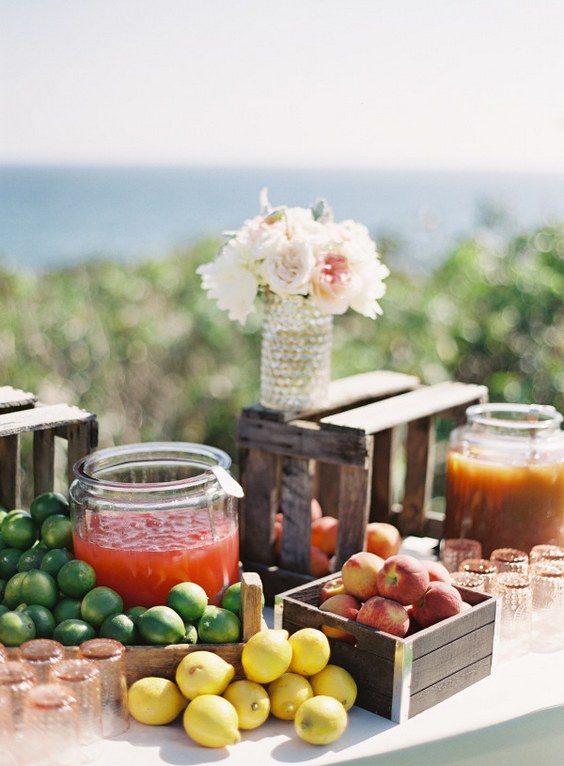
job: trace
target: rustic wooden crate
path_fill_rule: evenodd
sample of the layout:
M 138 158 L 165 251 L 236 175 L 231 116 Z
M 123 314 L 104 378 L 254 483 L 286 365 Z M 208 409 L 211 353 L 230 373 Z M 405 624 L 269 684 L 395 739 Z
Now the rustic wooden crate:
M 235 680 L 244 678 L 241 660 L 242 649 L 250 637 L 266 627 L 262 614 L 262 603 L 263 593 L 261 580 L 257 573 L 245 572 L 241 578 L 242 640 L 236 643 L 216 644 L 203 643 L 160 646 L 127 646 L 125 653 L 126 676 L 128 685 L 140 678 L 148 676 L 156 676 L 174 680 L 176 668 L 183 657 L 190 653 L 201 650 L 210 651 L 220 656 L 235 667 Z M 66 658 L 75 658 L 78 653 L 78 647 L 65 647 Z M 14 647 L 7 650 L 11 658 L 17 659 L 18 648 Z
M 320 628 L 324 625 L 345 630 L 356 637 L 356 646 L 330 637 L 331 662 L 348 670 L 354 678 L 358 687 L 357 705 L 395 722 L 400 723 L 433 706 L 478 681 L 490 675 L 494 659 L 499 617 L 498 600 L 487 594 L 458 587 L 463 599 L 472 605 L 472 609 L 402 639 L 318 609 L 320 590 L 325 581 L 336 575 L 332 575 L 277 595 L 275 606 L 275 627 L 285 628 L 290 634 L 304 627 Z
M 55 481 L 55 441 L 58 437 L 66 442 L 67 477 L 69 486 L 73 478 L 72 470 L 74 463 L 98 445 L 98 426 L 96 416 L 82 409 L 64 404 L 46 405 L 38 401 L 34 394 L 3 385 L 0 389 L 0 505 L 10 509 L 20 507 L 22 496 L 22 438 L 28 433 L 33 440 L 32 457 L 32 492 L 34 496 L 43 492 L 53 490 Z
M 438 420 L 447 421 L 453 427 L 465 421 L 468 405 L 487 400 L 487 387 L 450 382 L 424 387 L 416 377 L 383 371 L 344 378 L 332 383 L 329 406 L 315 411 L 287 414 L 255 405 L 244 409 L 238 421 L 237 437 L 240 479 L 246 496 L 240 501 L 241 558 L 244 568 L 260 573 L 267 600 L 271 602 L 275 594 L 313 580 L 310 574 L 310 508 L 312 496 L 318 499 L 325 513 L 339 517 L 339 529 L 334 569 L 339 569 L 349 556 L 363 547 L 367 521 L 379 520 L 394 523 L 403 535 L 441 537 L 441 519 L 433 519 L 429 511 L 436 459 L 435 446 Z M 400 510 L 394 504 L 394 467 L 399 449 L 405 452 L 405 472 Z M 283 525 L 280 560 L 274 555 L 276 512 L 283 512 Z

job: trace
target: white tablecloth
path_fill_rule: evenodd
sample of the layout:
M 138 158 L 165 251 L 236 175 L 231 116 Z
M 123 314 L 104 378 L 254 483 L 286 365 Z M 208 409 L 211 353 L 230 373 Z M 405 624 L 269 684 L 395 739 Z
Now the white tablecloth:
M 318 747 L 302 742 L 295 734 L 292 723 L 271 718 L 259 729 L 242 733 L 242 741 L 236 745 L 221 749 L 208 749 L 197 745 L 186 736 L 180 721 L 166 727 L 146 727 L 133 721 L 125 734 L 102 742 L 92 766 L 104 766 L 131 763 L 140 766 L 215 764 L 226 761 L 235 766 L 269 763 L 291 764 L 304 763 L 313 766 L 336 764 L 354 764 L 360 766 L 535 766 L 561 766 L 564 762 L 564 649 L 542 653 L 529 653 L 510 659 L 499 659 L 490 676 L 404 723 L 398 724 L 354 706 L 349 713 L 349 724 L 343 736 L 334 745 Z

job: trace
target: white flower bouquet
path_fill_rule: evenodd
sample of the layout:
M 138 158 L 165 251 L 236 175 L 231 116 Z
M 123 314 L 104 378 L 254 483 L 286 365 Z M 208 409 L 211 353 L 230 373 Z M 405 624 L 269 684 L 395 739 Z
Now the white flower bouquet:
M 383 312 L 378 302 L 385 294 L 386 288 L 384 281 L 390 271 L 381 261 L 376 245 L 365 226 L 351 220 L 336 222 L 328 205 L 323 200 L 308 208 L 281 206 L 273 209 L 268 202 L 266 190 L 262 190 L 260 197 L 261 213 L 245 222 L 239 230 L 226 233 L 227 237 L 215 260 L 199 267 L 197 271 L 210 298 L 215 299 L 220 309 L 228 312 L 229 318 L 244 324 L 247 318 L 255 309 L 255 299 L 259 293 L 269 290 L 281 296 L 298 295 L 306 296 L 323 313 L 338 315 L 345 313 L 350 308 L 363 315 L 374 319 Z

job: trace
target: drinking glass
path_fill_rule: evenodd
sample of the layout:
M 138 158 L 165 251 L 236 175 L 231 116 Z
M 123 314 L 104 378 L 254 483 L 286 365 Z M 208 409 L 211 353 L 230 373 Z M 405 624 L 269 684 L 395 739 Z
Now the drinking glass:
M 532 547 L 529 553 L 529 559 L 531 564 L 532 564 L 538 561 L 557 562 L 564 562 L 564 547 L 551 544 L 539 544 Z
M 79 658 L 62 660 L 51 667 L 51 680 L 65 687 L 77 700 L 79 727 L 79 739 L 86 755 L 94 755 L 94 752 L 102 738 L 102 707 L 100 674 L 97 666 L 87 660 Z
M 479 559 L 482 555 L 482 547 L 480 542 L 474 539 L 460 538 L 448 538 L 443 541 L 441 552 L 441 560 L 449 572 L 454 572 L 458 570 L 460 563 L 466 559 Z
M 77 701 L 64 686 L 54 683 L 36 684 L 25 696 L 22 719 L 22 732 L 24 740 L 22 744 L 23 766 L 74 766 L 81 761 L 78 736 L 78 714 Z
M 493 550 L 490 556 L 490 560 L 495 563 L 498 572 L 515 572 L 523 574 L 527 574 L 529 563 L 529 558 L 526 552 L 513 548 L 505 547 L 507 548 L 497 548 Z
M 535 649 L 544 650 L 561 649 L 564 645 L 564 562 L 555 562 L 540 560 L 530 565 L 530 571 L 533 593 L 533 632 Z
M 33 670 L 37 683 L 47 683 L 50 679 L 51 668 L 56 662 L 60 662 L 65 657 L 64 647 L 60 642 L 46 638 L 30 639 L 20 645 L 20 661 Z
M 497 570 L 496 564 L 489 559 L 477 558 L 471 558 L 461 562 L 459 566 L 459 571 L 479 575 L 483 578 L 483 582 L 484 592 L 491 593 L 492 586 Z
M 9 698 L 11 711 L 12 723 L 15 739 L 21 738 L 23 710 L 25 697 L 27 693 L 36 683 L 33 671 L 22 663 L 15 660 L 9 660 L 4 662 L 0 662 L 0 691 L 4 691 Z
M 467 571 L 459 571 L 451 573 L 451 580 L 452 584 L 471 589 L 484 592 L 486 581 L 485 575 Z
M 495 574 L 492 585 L 492 595 L 501 598 L 500 654 L 506 658 L 510 658 L 529 651 L 532 634 L 532 586 L 529 576 L 514 572 L 502 572 Z
M 91 662 L 99 669 L 100 677 L 102 708 L 102 731 L 104 737 L 112 737 L 122 733 L 129 728 L 129 718 L 127 698 L 127 686 L 125 666 L 125 647 L 119 642 L 112 639 L 95 638 L 83 642 L 78 649 L 78 656 Z

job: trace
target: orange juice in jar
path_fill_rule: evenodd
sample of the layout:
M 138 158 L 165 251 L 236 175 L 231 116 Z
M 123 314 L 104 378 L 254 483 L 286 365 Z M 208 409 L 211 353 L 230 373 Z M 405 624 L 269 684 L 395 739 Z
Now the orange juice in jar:
M 481 541 L 485 557 L 495 548 L 505 547 L 518 548 L 527 552 L 535 545 L 544 542 L 560 545 L 564 544 L 564 433 L 561 429 L 562 417 L 552 406 L 504 404 L 485 404 L 468 407 L 467 424 L 454 430 L 450 438 L 447 451 L 445 505 L 445 537 L 469 537 Z
M 239 576 L 239 546 L 237 500 L 242 494 L 241 488 L 229 473 L 231 461 L 227 454 L 215 448 L 189 443 L 145 443 L 99 450 L 82 459 L 75 466 L 75 479 L 70 488 L 71 514 L 75 557 L 89 562 L 96 571 L 97 585 L 106 585 L 117 591 L 124 599 L 124 608 L 165 604 L 168 591 L 178 582 L 195 581 L 204 588 L 211 602 L 217 601 L 225 587 L 237 581 Z

